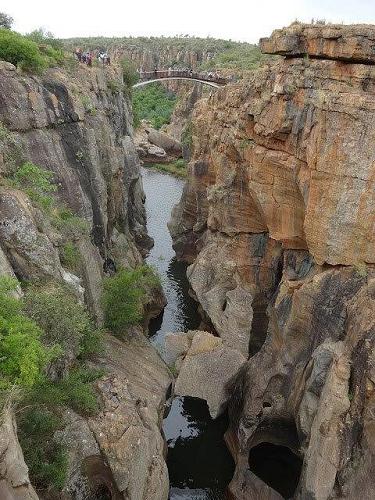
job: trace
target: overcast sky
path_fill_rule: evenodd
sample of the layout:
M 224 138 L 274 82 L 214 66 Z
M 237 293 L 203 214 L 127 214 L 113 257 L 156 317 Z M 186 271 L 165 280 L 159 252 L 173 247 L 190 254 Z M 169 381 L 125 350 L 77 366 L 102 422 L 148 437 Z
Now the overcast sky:
M 99 2 L 82 0 L 1 0 L 0 10 L 9 13 L 15 20 L 14 29 L 24 33 L 39 27 L 44 27 L 53 32 L 56 37 L 89 36 L 116 36 L 159 35 L 172 36 L 178 34 L 187 34 L 245 41 L 257 42 L 260 37 L 269 35 L 273 29 L 288 25 L 295 20 L 309 21 L 313 18 L 325 19 L 332 22 L 357 23 L 375 23 L 375 0 L 183 0 L 107 0 Z

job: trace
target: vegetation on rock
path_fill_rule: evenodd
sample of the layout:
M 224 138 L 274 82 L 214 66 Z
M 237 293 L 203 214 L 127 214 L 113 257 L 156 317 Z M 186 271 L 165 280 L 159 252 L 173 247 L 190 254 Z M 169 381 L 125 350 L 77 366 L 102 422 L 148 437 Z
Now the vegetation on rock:
M 186 178 L 187 174 L 186 163 L 183 159 L 178 159 L 172 162 L 161 164 L 157 163 L 149 164 L 144 164 L 144 168 L 151 168 L 182 178 Z
M 38 39 L 38 43 L 34 40 L 37 38 L 34 31 L 31 35 L 24 36 L 5 27 L 0 29 L 0 59 L 4 60 L 11 63 L 25 71 L 38 73 L 49 67 L 58 65 L 62 63 L 64 59 L 63 50 L 54 48 L 51 44 L 50 38 L 44 36 L 42 44 Z
M 72 352 L 77 356 L 81 354 L 89 354 L 93 352 L 97 352 L 100 346 L 100 342 L 101 332 L 96 329 L 84 305 L 80 304 L 75 297 L 66 286 L 54 284 L 42 287 L 31 286 L 25 294 L 24 298 L 25 310 L 30 318 L 32 318 L 43 331 L 43 343 L 46 345 L 54 345 L 58 344 L 62 349 L 63 355 Z
M 120 269 L 115 275 L 104 280 L 103 303 L 105 318 L 105 326 L 116 335 L 122 335 L 129 326 L 139 323 L 142 319 L 143 313 L 143 306 L 149 290 L 160 285 L 159 279 L 151 267 L 143 265 L 133 269 Z
M 0 376 L 1 403 L 5 398 L 6 394 L 14 385 L 24 388 L 30 388 L 43 378 L 43 371 L 46 366 L 58 353 L 57 345 L 47 346 L 42 343 L 43 331 L 32 318 L 28 317 L 22 310 L 22 302 L 14 296 L 17 286 L 17 280 L 3 275 L 0 279 Z
M 75 356 L 84 357 L 98 350 L 100 345 L 100 334 L 93 324 L 86 310 L 66 288 L 51 287 L 39 289 L 33 286 L 27 289 L 23 299 L 16 299 L 17 280 L 3 275 L 0 279 L 0 401 L 3 405 L 9 398 L 9 394 L 16 394 L 18 399 L 18 414 L 19 435 L 32 480 L 37 487 L 46 488 L 52 486 L 59 489 L 63 486 L 67 467 L 67 457 L 64 447 L 55 441 L 54 433 L 61 425 L 63 408 L 69 407 L 81 414 L 94 414 L 98 409 L 97 397 L 92 387 L 92 382 L 102 375 L 99 370 L 88 370 Z M 71 361 L 65 376 L 51 379 L 47 375 L 53 365 L 70 356 Z
M 24 454 L 25 461 L 28 465 L 30 474 L 36 487 L 41 488 L 47 488 L 51 486 L 57 489 L 62 489 L 66 478 L 68 463 L 68 457 L 64 446 L 56 442 L 54 438 L 55 432 L 61 428 L 61 418 L 52 411 L 46 408 L 40 406 L 28 408 L 22 412 L 18 421 L 18 435 Z
M 121 62 L 124 84 L 126 89 L 131 89 L 131 87 L 135 84 L 136 84 L 139 79 L 139 76 L 132 62 L 125 58 L 123 58 Z
M 169 123 L 176 103 L 176 97 L 173 93 L 168 91 L 159 83 L 155 83 L 136 90 L 132 93 L 134 121 L 135 128 L 140 125 L 141 120 L 146 120 L 151 123 L 152 127 L 159 130 L 161 126 Z

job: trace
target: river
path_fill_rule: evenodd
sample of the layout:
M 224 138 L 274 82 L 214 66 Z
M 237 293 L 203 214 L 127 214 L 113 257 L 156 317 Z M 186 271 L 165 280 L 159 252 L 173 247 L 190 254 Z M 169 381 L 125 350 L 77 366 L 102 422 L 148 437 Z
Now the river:
M 172 402 L 168 415 L 164 418 L 163 429 L 168 445 L 167 463 L 170 477 L 170 500 L 220 500 L 226 498 L 225 491 L 234 471 L 234 463 L 224 443 L 223 436 L 227 426 L 227 420 L 225 415 L 215 420 L 210 418 L 206 402 L 198 399 L 177 396 Z M 159 273 L 168 303 L 162 315 L 150 324 L 150 339 L 165 360 L 169 359 L 164 347 L 164 335 L 169 332 L 179 332 L 197 328 L 200 323 L 197 304 L 188 294 L 189 286 L 186 276 L 186 265 L 176 260 L 172 246 L 172 242 L 167 226 L 173 206 L 179 201 L 183 189 L 184 181 L 150 169 L 142 168 L 144 190 L 146 195 L 147 226 L 149 235 L 154 238 L 155 244 L 147 259 L 147 263 L 153 266 Z

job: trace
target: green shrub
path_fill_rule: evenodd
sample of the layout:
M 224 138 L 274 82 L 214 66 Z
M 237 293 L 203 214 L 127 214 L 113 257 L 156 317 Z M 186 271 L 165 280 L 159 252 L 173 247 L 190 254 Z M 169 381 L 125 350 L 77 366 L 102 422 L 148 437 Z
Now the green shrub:
M 52 33 L 47 31 L 43 28 L 39 28 L 26 35 L 27 38 L 42 46 L 48 46 L 57 51 L 61 51 L 62 54 L 63 44 L 60 40 L 56 39 Z
M 176 104 L 176 96 L 172 93 L 166 90 L 163 86 L 158 83 L 154 83 L 135 90 L 132 95 L 134 122 L 135 127 L 139 126 L 141 120 L 148 120 L 154 128 L 158 129 L 163 125 L 169 123 Z
M 138 323 L 142 320 L 143 310 L 143 304 L 149 289 L 160 285 L 160 281 L 155 273 L 150 267 L 143 265 L 134 270 L 126 269 L 120 269 L 114 276 L 104 280 L 103 291 L 103 303 L 105 318 L 105 324 L 107 328 L 117 335 L 123 333 L 131 325 Z
M 136 70 L 136 69 L 131 61 L 125 58 L 123 58 L 121 62 L 123 77 L 124 84 L 126 89 L 130 89 L 133 85 L 137 83 L 139 79 L 139 76 Z
M 261 53 L 260 49 L 257 45 L 245 44 L 238 44 L 227 49 L 219 53 L 214 57 L 205 63 L 201 65 L 201 70 L 225 69 L 254 70 L 258 68 L 262 63 L 270 58 L 270 56 Z
M 181 139 L 183 145 L 190 147 L 192 146 L 192 141 L 193 129 L 192 120 L 190 119 L 186 124 L 182 132 Z
M 22 68 L 21 69 L 32 72 L 39 72 L 48 66 L 47 60 L 42 55 L 36 43 L 19 34 L 8 29 L 0 28 L 0 58 Z
M 107 83 L 107 87 L 111 92 L 113 94 L 120 92 L 121 88 L 121 86 L 119 82 L 115 80 L 109 80 Z
M 81 101 L 84 108 L 87 113 L 94 116 L 96 115 L 97 111 L 96 107 L 95 107 L 90 98 L 86 95 L 82 95 L 81 97 Z
M 96 394 L 92 386 L 92 382 L 104 374 L 98 370 L 89 370 L 83 367 L 77 367 L 70 370 L 67 376 L 58 381 L 52 381 L 45 379 L 33 387 L 25 400 L 26 404 L 42 405 L 52 410 L 67 407 L 71 408 L 80 414 L 87 415 L 93 415 L 98 411 L 99 407 Z
M 49 194 L 57 191 L 57 185 L 52 180 L 54 174 L 50 171 L 46 170 L 41 167 L 30 162 L 25 162 L 16 170 L 10 178 L 11 185 L 18 189 L 22 190 L 28 195 L 32 202 L 48 215 L 51 223 L 60 231 L 66 240 L 77 239 L 84 235 L 89 235 L 89 225 L 84 219 L 76 215 L 62 203 L 59 203 Z M 1 141 L 1 127 L 0 129 L 0 143 Z
M 54 433 L 61 428 L 61 418 L 53 412 L 43 407 L 31 407 L 22 412 L 18 421 L 18 434 L 21 446 L 23 450 L 25 460 L 29 468 L 30 475 L 32 482 L 37 488 L 46 489 L 52 486 L 59 490 L 63 488 L 66 479 L 68 464 L 68 457 L 65 447 L 54 440 Z
M 187 174 L 186 163 L 184 159 L 177 159 L 176 161 L 161 164 L 157 163 L 149 164 L 145 164 L 143 167 L 150 168 L 182 178 L 186 178 Z
M 42 373 L 47 363 L 57 355 L 57 351 L 56 346 L 53 348 L 44 347 L 41 340 L 43 333 L 39 326 L 22 312 L 22 303 L 12 295 L 16 288 L 18 282 L 7 277 L 0 277 L 0 284 L 0 386 L 3 391 L 8 389 L 14 384 L 24 387 L 30 387 L 42 378 Z
M 65 352 L 73 352 L 79 355 L 80 353 L 89 354 L 89 346 L 97 345 L 100 334 L 96 329 L 85 307 L 77 301 L 76 297 L 70 293 L 66 287 L 54 285 L 43 288 L 30 287 L 27 291 L 24 298 L 24 308 L 27 313 L 39 326 L 43 332 L 43 342 L 47 345 L 53 345 L 57 344 L 61 346 Z M 93 335 L 93 342 L 90 341 Z

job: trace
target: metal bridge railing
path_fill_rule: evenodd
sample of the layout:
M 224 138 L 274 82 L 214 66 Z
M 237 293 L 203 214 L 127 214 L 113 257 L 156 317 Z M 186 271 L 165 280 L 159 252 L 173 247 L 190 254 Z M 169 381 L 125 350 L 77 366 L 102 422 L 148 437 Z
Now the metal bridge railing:
M 206 73 L 197 72 L 190 70 L 175 70 L 172 69 L 168 70 L 158 70 L 145 72 L 140 70 L 139 75 L 141 82 L 158 79 L 175 78 L 187 78 L 215 83 L 219 85 L 224 85 L 229 82 L 224 78 L 210 72 Z

